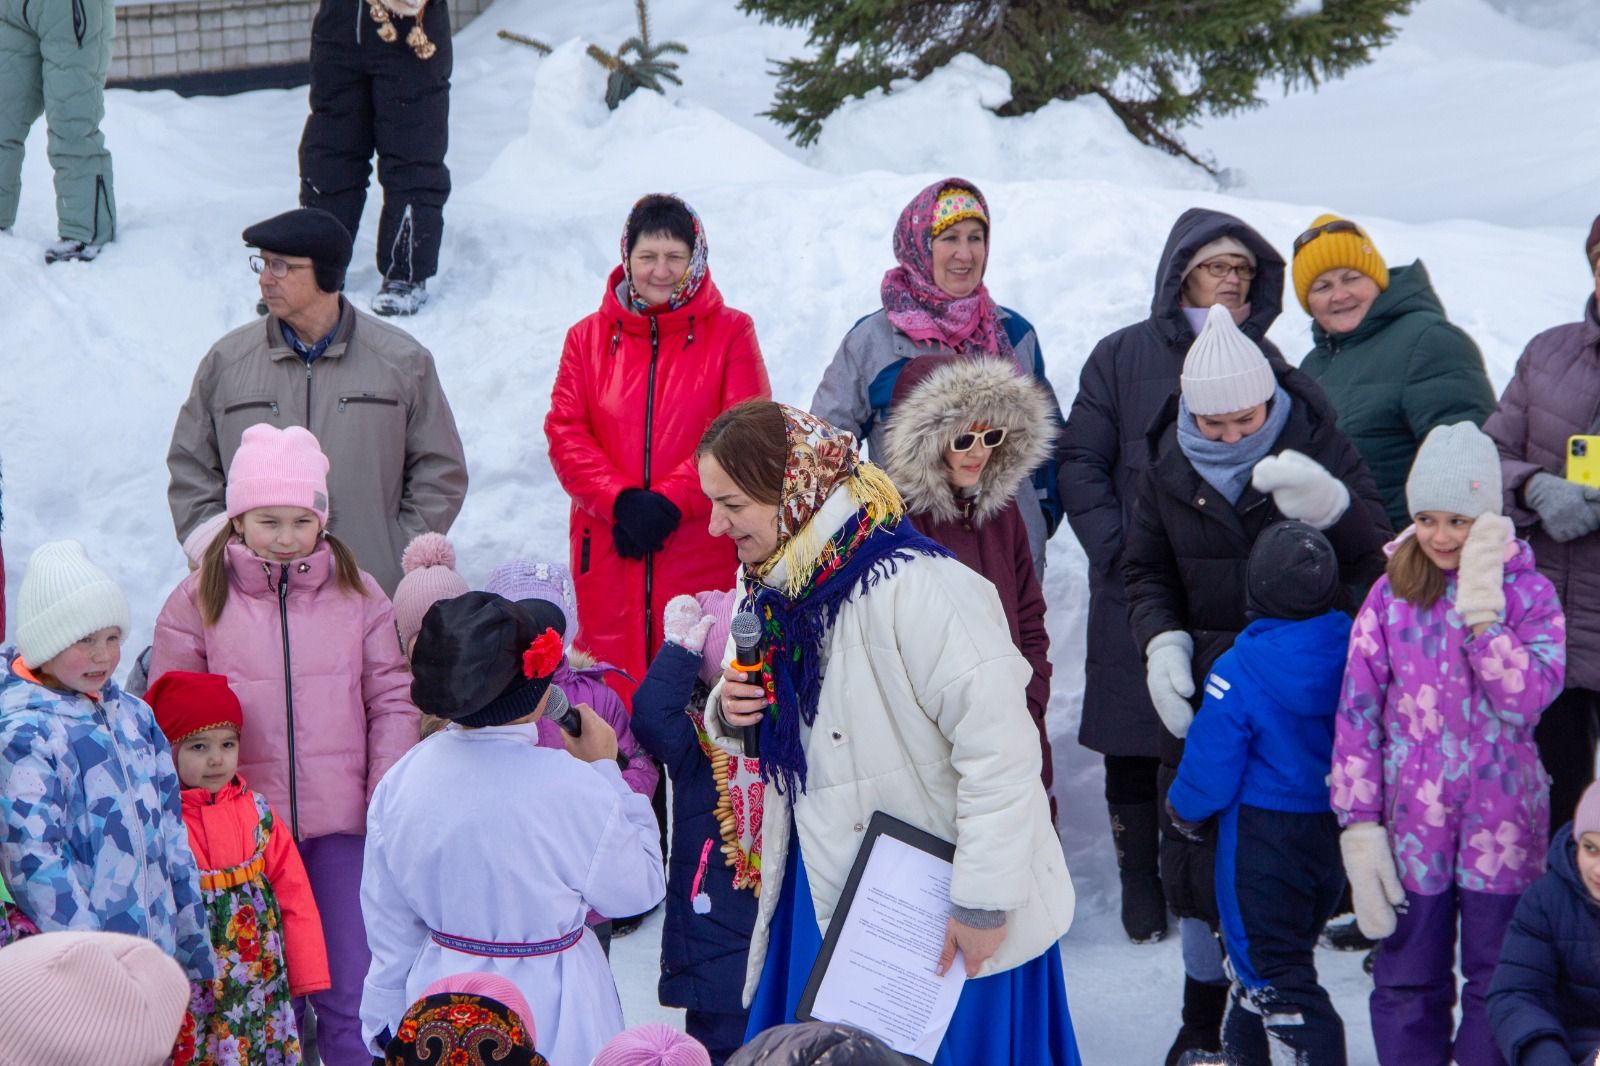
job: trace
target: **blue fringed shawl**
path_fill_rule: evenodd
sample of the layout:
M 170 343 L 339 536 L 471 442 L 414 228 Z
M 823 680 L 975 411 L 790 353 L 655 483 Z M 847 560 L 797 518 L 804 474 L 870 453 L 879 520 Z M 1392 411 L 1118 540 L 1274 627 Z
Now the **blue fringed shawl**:
M 763 675 L 771 705 L 760 725 L 761 777 L 791 798 L 805 791 L 807 768 L 801 737 L 802 724 L 808 728 L 816 718 L 822 682 L 822 661 L 831 630 L 843 605 L 896 572 L 900 563 L 918 556 L 951 557 L 950 550 L 921 534 L 897 516 L 874 525 L 865 506 L 830 538 L 822 551 L 815 573 L 794 599 L 748 575 L 745 580 L 745 609 L 753 610 L 762 621 L 765 640 Z

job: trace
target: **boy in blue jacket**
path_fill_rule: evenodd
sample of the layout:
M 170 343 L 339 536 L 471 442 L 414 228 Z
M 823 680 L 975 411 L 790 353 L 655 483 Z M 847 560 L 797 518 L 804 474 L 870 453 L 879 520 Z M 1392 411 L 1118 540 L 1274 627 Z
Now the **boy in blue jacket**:
M 1488 1011 L 1495 1039 L 1510 1066 L 1568 1066 L 1593 1063 L 1600 1048 L 1600 782 L 1585 791 L 1570 825 L 1557 831 L 1550 846 L 1547 871 L 1521 896 L 1503 944 L 1488 996 Z
M 1167 806 L 1177 829 L 1198 835 L 1205 820 L 1218 817 L 1215 883 L 1222 936 L 1233 980 L 1222 1036 L 1227 1061 L 1238 1066 L 1265 1066 L 1285 1060 L 1308 1066 L 1345 1066 L 1346 1056 L 1342 1022 L 1317 977 L 1313 956 L 1319 931 L 1336 906 L 1345 885 L 1336 818 L 1330 810 L 1328 784 L 1335 720 L 1352 620 L 1333 608 L 1341 593 L 1338 558 L 1325 537 L 1306 523 L 1286 520 L 1263 531 L 1252 550 L 1247 569 L 1247 608 L 1252 622 L 1213 666 Z

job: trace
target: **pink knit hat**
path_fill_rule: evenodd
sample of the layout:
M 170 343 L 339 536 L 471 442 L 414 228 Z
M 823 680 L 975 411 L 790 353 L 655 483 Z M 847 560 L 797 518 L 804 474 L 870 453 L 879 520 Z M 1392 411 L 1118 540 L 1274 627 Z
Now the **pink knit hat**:
M 696 599 L 703 614 L 713 616 L 716 620 L 707 634 L 702 650 L 702 661 L 698 676 L 708 686 L 712 686 L 721 675 L 726 664 L 724 653 L 729 636 L 734 605 L 737 597 L 732 590 L 718 592 L 712 591 L 696 593 Z
M 428 531 L 412 539 L 403 552 L 401 562 L 403 576 L 397 586 L 393 598 L 395 617 L 403 649 L 418 632 L 427 610 L 440 600 L 451 599 L 470 591 L 468 584 L 455 569 L 456 559 L 453 547 L 444 535 Z
M 530 1042 L 537 1048 L 537 1038 L 534 1015 L 523 994 L 511 981 L 497 974 L 476 972 L 453 975 L 438 979 L 425 988 L 420 998 L 447 993 L 479 996 L 497 1001 L 517 1014 L 528 1033 Z
M 1589 785 L 1583 794 L 1573 816 L 1572 829 L 1574 839 L 1580 839 L 1583 834 L 1589 832 L 1600 832 L 1600 781 Z
M 696 1040 L 666 1024 L 650 1023 L 625 1030 L 612 1039 L 593 1060 L 591 1066 L 710 1066 L 711 1060 L 706 1048 Z
M 321 524 L 326 527 L 329 510 L 327 479 L 329 463 L 314 435 L 298 425 L 282 429 L 264 423 L 258 423 L 245 429 L 228 470 L 226 489 L 227 517 L 233 518 L 257 508 L 282 506 L 306 508 L 316 513 Z
M 93 1063 L 116 1063 L 120 1066 L 160 1066 L 171 1054 L 189 999 L 189 985 L 180 966 L 151 941 L 129 935 L 101 932 L 51 932 L 18 940 L 0 952 L 0 1066 L 82 1066 Z

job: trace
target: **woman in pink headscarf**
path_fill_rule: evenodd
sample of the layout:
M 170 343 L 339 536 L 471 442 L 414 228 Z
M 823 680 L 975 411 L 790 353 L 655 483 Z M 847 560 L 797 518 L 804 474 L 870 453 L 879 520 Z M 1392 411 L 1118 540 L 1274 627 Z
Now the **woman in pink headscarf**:
M 988 203 L 975 184 L 954 176 L 925 187 L 903 210 L 894 231 L 893 247 L 897 264 L 885 274 L 880 289 L 882 308 L 858 321 L 845 337 L 826 370 L 810 405 L 811 414 L 867 442 L 872 458 L 881 462 L 884 454 L 884 423 L 900 372 L 913 359 L 927 355 L 957 354 L 1012 360 L 1021 373 L 1039 380 L 1052 398 L 1052 420 L 1057 428 L 1063 421 L 1047 378 L 1035 328 L 1018 313 L 993 300 L 985 284 L 992 224 Z M 1045 544 L 1063 513 L 1056 487 L 1056 462 L 1051 457 L 1031 473 L 1031 485 L 1018 496 L 1035 568 L 1042 582 Z

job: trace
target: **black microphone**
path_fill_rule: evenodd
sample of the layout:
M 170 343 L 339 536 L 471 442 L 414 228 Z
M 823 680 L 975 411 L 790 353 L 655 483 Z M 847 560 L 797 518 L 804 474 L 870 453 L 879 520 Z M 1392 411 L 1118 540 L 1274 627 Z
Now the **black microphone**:
M 562 688 L 551 683 L 544 716 L 556 724 L 565 732 L 575 738 L 581 736 L 581 718 L 577 710 L 570 703 Z
M 754 613 L 746 611 L 735 614 L 731 621 L 730 632 L 735 644 L 736 653 L 733 668 L 745 671 L 747 682 L 758 685 L 763 685 L 761 670 L 762 658 L 762 629 L 760 621 Z M 742 728 L 745 757 L 760 760 L 760 723 Z

